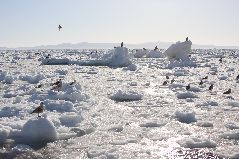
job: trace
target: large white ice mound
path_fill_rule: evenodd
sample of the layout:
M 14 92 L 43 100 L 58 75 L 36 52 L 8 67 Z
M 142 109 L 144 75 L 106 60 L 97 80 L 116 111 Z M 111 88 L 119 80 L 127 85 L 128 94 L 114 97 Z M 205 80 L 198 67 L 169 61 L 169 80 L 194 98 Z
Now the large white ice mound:
M 109 66 L 114 67 L 123 67 L 127 66 L 131 64 L 131 60 L 130 62 L 129 57 L 128 48 L 122 47 L 116 47 L 115 49 L 110 51 L 108 55 L 107 53 L 102 59 L 107 63 L 108 63 Z
M 183 42 L 177 42 L 176 44 L 172 44 L 164 53 L 164 55 L 168 57 L 170 59 L 174 58 L 179 59 L 183 59 L 187 58 L 189 53 L 190 53 L 191 49 L 192 42 L 190 41 L 185 41 Z
M 24 142 L 31 142 L 29 143 L 38 142 L 51 142 L 57 140 L 57 134 L 56 129 L 52 122 L 52 121 L 48 120 L 50 119 L 45 118 L 41 117 L 43 118 L 35 118 L 28 120 L 23 126 L 23 130 L 22 128 L 21 134 L 23 138 Z

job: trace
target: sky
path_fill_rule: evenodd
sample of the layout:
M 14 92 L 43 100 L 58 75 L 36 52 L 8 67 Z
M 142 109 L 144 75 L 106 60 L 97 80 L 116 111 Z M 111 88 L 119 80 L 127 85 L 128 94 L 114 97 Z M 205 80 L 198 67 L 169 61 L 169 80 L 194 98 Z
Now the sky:
M 112 42 L 138 43 L 151 42 L 172 42 L 183 41 L 187 36 L 195 44 L 205 44 L 239 46 L 239 8 L 239 0 L 0 0 L 0 47 L 17 47 L 45 45 L 51 45 L 63 43 L 97 42 L 101 43 Z M 63 27 L 60 32 L 57 27 L 60 23 Z

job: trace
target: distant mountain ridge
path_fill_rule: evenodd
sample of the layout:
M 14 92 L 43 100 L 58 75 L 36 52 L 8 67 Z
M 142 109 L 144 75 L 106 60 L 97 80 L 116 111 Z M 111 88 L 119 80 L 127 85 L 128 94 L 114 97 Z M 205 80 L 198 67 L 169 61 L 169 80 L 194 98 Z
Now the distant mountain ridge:
M 54 45 L 44 45 L 32 47 L 20 47 L 14 48 L 0 47 L 0 50 L 7 50 L 11 49 L 18 50 L 22 50 L 41 49 L 107 49 L 115 47 L 113 46 L 118 46 L 121 44 L 119 43 L 94 43 L 83 42 L 79 43 L 74 43 L 76 44 L 69 43 L 65 43 Z M 148 43 L 130 44 L 123 44 L 127 47 L 131 49 L 135 49 L 146 48 L 152 49 L 156 46 L 158 46 L 158 48 L 165 49 L 166 49 L 174 42 L 146 42 Z M 203 45 L 193 44 L 192 47 L 194 49 L 211 49 L 215 48 L 220 49 L 239 49 L 239 46 L 225 46 L 207 45 Z

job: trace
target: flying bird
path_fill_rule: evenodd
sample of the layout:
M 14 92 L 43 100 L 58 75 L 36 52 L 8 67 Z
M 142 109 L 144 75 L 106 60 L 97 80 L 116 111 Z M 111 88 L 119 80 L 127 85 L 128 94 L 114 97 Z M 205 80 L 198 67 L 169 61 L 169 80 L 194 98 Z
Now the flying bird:
M 39 107 L 38 107 L 34 110 L 33 111 L 31 114 L 34 113 L 38 113 L 38 118 L 39 117 L 41 117 L 39 114 L 40 113 L 42 113 L 44 109 L 43 104 L 43 102 L 41 102 Z
M 58 27 L 59 31 L 63 28 L 62 27 L 60 24 Z

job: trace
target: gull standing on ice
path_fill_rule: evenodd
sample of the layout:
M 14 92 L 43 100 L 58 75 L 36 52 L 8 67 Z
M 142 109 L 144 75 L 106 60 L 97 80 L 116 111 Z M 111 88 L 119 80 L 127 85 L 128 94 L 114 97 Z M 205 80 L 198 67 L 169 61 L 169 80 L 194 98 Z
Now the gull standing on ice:
M 38 113 L 38 118 L 39 117 L 42 117 L 40 116 L 39 115 L 39 113 L 42 113 L 44 109 L 43 104 L 43 102 L 41 102 L 39 107 L 38 107 L 34 110 L 33 111 L 31 114 L 34 113 Z

